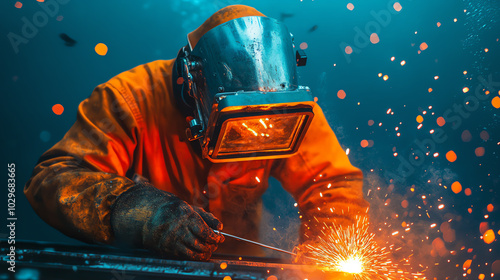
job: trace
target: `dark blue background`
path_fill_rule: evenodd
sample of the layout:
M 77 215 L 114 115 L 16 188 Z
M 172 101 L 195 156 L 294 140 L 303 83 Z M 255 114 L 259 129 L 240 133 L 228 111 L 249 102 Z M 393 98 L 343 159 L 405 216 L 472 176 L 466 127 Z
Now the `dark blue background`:
M 448 0 L 438 1 L 420 1 L 400 0 L 403 10 L 396 12 L 392 7 L 393 1 L 355 1 L 352 12 L 345 7 L 350 1 L 305 0 L 245 1 L 232 0 L 112 1 L 66 1 L 58 6 L 57 15 L 49 15 L 34 37 L 19 45 L 17 54 L 8 37 L 9 32 L 22 35 L 23 17 L 33 23 L 33 15 L 43 10 L 38 2 L 25 0 L 21 9 L 14 7 L 16 1 L 0 2 L 1 123 L 1 164 L 16 163 L 17 193 L 18 239 L 42 240 L 77 243 L 50 227 L 37 217 L 21 192 L 39 156 L 59 140 L 74 122 L 78 103 L 88 97 L 95 86 L 134 66 L 158 59 L 169 59 L 175 56 L 179 48 L 186 44 L 186 35 L 218 9 L 230 4 L 249 4 L 271 17 L 280 18 L 283 12 L 294 16 L 283 19 L 295 37 L 296 45 L 307 42 L 308 65 L 299 70 L 300 83 L 311 87 L 343 147 L 350 150 L 349 157 L 353 164 L 361 168 L 366 176 L 365 193 L 371 204 L 372 224 L 382 240 L 403 247 L 396 254 L 398 260 L 413 253 L 412 266 L 416 271 L 418 263 L 428 268 L 426 274 L 429 278 L 462 277 L 462 265 L 466 259 L 473 259 L 469 279 L 476 279 L 481 272 L 490 280 L 491 263 L 499 258 L 497 240 L 487 246 L 480 238 L 479 224 L 487 221 L 498 237 L 499 179 L 499 125 L 498 112 L 489 101 L 499 94 L 500 85 L 455 129 L 448 123 L 442 128 L 447 138 L 446 142 L 435 144 L 439 157 L 428 156 L 406 176 L 398 172 L 399 158 L 407 160 L 416 147 L 414 141 L 431 138 L 430 129 L 437 129 L 436 119 L 455 104 L 462 104 L 467 96 L 473 95 L 480 76 L 500 82 L 499 1 Z M 274 179 L 264 198 L 266 207 L 263 240 L 288 249 L 296 245 L 298 218 L 291 198 Z M 456 232 L 456 239 L 446 244 L 448 250 L 457 253 L 438 256 L 431 254 L 433 240 L 442 236 L 438 226 L 451 219 L 450 225 Z M 356 27 L 368 36 L 375 31 L 380 39 L 380 43 L 355 44 L 357 34 Z M 473 193 L 469 196 L 452 193 L 450 186 L 456 180 Z M 59 37 L 59 33 L 66 33 L 78 42 L 74 47 L 67 47 Z M 105 43 L 109 49 L 106 56 L 98 56 L 93 49 L 97 43 Z M 445 152 L 454 150 L 459 158 L 452 164 L 445 159 Z M 349 56 L 344 53 L 343 43 L 356 47 L 358 51 Z M 65 107 L 64 113 L 59 116 L 52 112 L 52 106 L 59 103 Z M 461 135 L 465 129 L 472 133 L 472 142 L 462 142 Z M 473 154 L 476 147 L 484 147 L 486 152 L 482 158 Z M 423 128 L 417 129 L 416 115 L 424 116 Z M 361 140 L 373 140 L 373 146 L 364 148 L 360 146 Z M 414 224 L 408 233 L 401 225 L 403 221 Z M 484 129 L 490 134 L 486 142 L 478 136 Z M 336 92 L 342 88 L 346 93 L 346 99 L 339 99 Z M 419 54 L 419 45 L 425 41 L 429 47 Z M 374 15 L 390 15 L 381 23 Z M 490 202 L 495 208 L 491 214 L 485 210 Z M 405 210 L 399 204 L 406 199 L 410 204 Z M 379 72 L 389 76 L 387 82 L 377 76 Z M 390 185 L 393 173 L 401 178 Z M 466 85 L 471 89 L 468 93 L 461 92 Z M 440 203 L 446 204 L 443 210 L 436 209 Z M 399 127 L 400 137 L 396 136 L 395 127 Z M 374 120 L 374 126 L 368 126 L 368 120 Z M 395 115 L 386 114 L 389 107 Z M 7 211 L 0 209 L 3 218 Z M 6 179 L 6 166 L 2 176 Z

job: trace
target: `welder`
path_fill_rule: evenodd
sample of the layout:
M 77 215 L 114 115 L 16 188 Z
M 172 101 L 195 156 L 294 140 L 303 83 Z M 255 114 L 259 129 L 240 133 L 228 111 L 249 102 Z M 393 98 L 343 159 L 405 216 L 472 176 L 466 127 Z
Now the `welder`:
M 258 240 L 263 194 L 267 189 L 269 176 L 275 176 L 296 201 L 302 215 L 301 242 L 313 242 L 324 222 L 351 225 L 356 217 L 366 215 L 367 204 L 362 195 L 362 171 L 352 166 L 320 108 L 314 101 L 309 87 L 298 84 L 296 67 L 305 64 L 306 54 L 295 48 L 293 36 L 282 23 L 248 6 L 234 5 L 219 10 L 188 36 L 188 44 L 181 49 L 175 59 L 153 61 L 124 72 L 96 87 L 90 97 L 79 104 L 76 122 L 61 140 L 41 156 L 24 191 L 35 212 L 49 224 L 69 236 L 85 242 L 148 249 L 162 256 L 200 260 L 208 260 L 214 251 L 240 255 L 263 255 L 259 247 L 224 238 L 219 232 L 224 227 L 224 232 L 252 240 Z

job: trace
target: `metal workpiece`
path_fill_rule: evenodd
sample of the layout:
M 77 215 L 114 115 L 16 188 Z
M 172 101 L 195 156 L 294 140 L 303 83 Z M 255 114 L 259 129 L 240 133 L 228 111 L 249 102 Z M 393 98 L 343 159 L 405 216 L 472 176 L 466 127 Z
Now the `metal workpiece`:
M 285 280 L 301 280 L 305 279 L 316 280 L 352 280 L 352 274 L 338 272 L 324 271 L 312 266 L 291 264 L 289 260 L 262 258 L 255 257 L 214 255 L 210 261 L 204 262 L 156 258 L 149 251 L 141 250 L 126 250 L 107 247 L 87 245 L 79 246 L 41 242 L 25 242 L 19 241 L 17 248 L 24 248 L 16 251 L 16 272 L 12 273 L 3 268 L 0 272 L 0 279 L 18 279 L 15 275 L 23 275 L 24 279 L 69 279 L 116 280 L 169 279 L 173 279 L 264 280 L 272 279 Z M 8 246 L 3 246 L 0 250 L 2 257 L 2 267 L 6 265 Z M 1 243 L 7 243 L 3 239 Z

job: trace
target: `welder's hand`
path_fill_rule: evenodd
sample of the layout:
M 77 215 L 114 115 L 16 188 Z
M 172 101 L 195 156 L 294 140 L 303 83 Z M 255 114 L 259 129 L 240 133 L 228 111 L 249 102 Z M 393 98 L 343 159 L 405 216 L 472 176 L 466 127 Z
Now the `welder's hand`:
M 222 230 L 222 223 L 211 214 L 196 206 L 191 206 L 174 195 L 170 193 L 159 190 L 148 184 L 140 184 L 119 197 L 113 210 L 111 220 L 117 243 L 133 244 L 153 251 L 164 257 L 176 257 L 193 260 L 208 260 L 219 244 L 225 240 L 221 234 L 216 234 L 213 230 Z
M 223 242 L 224 238 L 221 234 L 216 234 L 213 229 L 222 230 L 222 223 L 215 218 L 212 214 L 208 213 L 197 207 L 193 207 L 178 198 L 164 202 L 146 223 L 143 229 L 143 243 L 145 247 L 165 256 L 172 255 L 193 260 L 208 260 L 216 249 L 218 244 Z

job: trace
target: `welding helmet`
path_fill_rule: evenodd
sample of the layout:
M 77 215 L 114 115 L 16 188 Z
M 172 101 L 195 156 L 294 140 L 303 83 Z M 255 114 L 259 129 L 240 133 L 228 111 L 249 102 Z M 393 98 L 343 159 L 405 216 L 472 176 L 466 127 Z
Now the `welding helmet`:
M 188 36 L 189 44 L 179 51 L 174 67 L 173 82 L 177 98 L 188 111 L 186 135 L 190 141 L 198 140 L 201 145 L 202 156 L 213 162 L 222 162 L 289 157 L 297 151 L 312 120 L 315 103 L 308 87 L 298 85 L 297 76 L 297 66 L 305 65 L 306 57 L 303 51 L 295 51 L 293 37 L 284 24 L 275 19 L 262 16 L 245 16 L 229 20 L 208 30 L 196 41 Z

